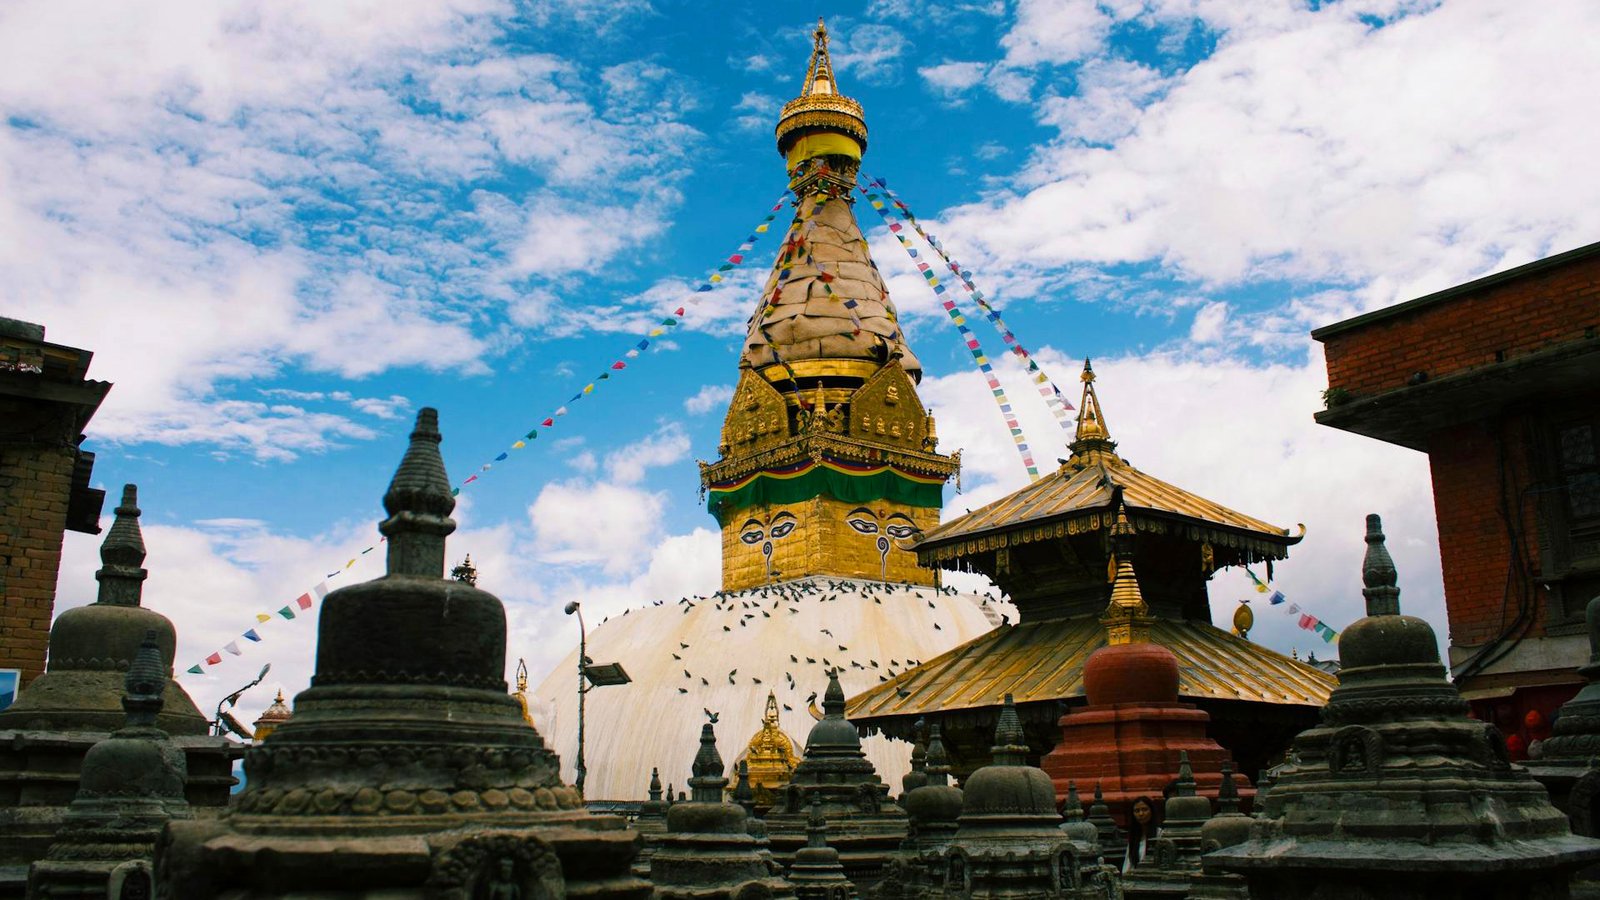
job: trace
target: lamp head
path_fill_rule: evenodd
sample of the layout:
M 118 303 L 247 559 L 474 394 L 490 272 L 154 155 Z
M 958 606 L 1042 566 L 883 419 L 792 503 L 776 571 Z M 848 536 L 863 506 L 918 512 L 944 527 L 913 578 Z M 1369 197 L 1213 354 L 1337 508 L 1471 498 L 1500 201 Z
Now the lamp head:
M 578 610 L 580 605 L 578 601 L 570 601 L 564 608 L 565 614 L 570 615 L 574 614 Z

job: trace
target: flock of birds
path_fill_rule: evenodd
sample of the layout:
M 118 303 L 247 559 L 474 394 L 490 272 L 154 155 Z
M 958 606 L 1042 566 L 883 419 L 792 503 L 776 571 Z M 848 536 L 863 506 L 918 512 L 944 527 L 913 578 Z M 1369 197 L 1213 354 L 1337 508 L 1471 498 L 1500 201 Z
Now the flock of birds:
M 738 638 L 736 630 L 762 624 L 760 620 L 799 615 L 803 603 L 829 604 L 845 599 L 882 605 L 887 598 L 897 601 L 920 600 L 931 610 L 939 610 L 935 597 L 959 595 L 955 588 L 814 577 L 737 591 L 682 597 L 675 601 L 684 616 L 709 604 L 711 611 L 728 617 L 720 629 L 731 638 Z M 828 641 L 816 641 L 809 653 L 791 652 L 780 679 L 749 673 L 741 676 L 738 665 L 724 671 L 709 668 L 704 657 L 697 662 L 689 658 L 697 648 L 680 639 L 665 647 L 683 678 L 676 691 L 681 696 L 725 678 L 728 685 L 745 685 L 797 693 L 809 667 L 821 667 L 821 677 L 848 670 L 875 675 L 881 684 L 923 663 L 917 658 L 878 659 L 853 649 L 828 627 L 817 626 L 817 636 Z M 986 593 L 979 601 L 980 609 L 993 625 L 1009 624 L 1009 617 L 992 607 L 993 595 Z M 820 691 L 812 690 L 802 703 L 816 719 L 822 715 L 815 705 Z M 651 607 L 663 607 L 671 601 L 652 601 Z M 945 627 L 935 620 L 931 629 L 942 632 Z M 706 707 L 704 713 L 714 721 L 716 713 Z M 781 703 L 785 712 L 796 708 L 790 703 Z M 910 695 L 903 687 L 897 691 L 902 698 Z M 805 642 L 796 640 L 795 650 Z

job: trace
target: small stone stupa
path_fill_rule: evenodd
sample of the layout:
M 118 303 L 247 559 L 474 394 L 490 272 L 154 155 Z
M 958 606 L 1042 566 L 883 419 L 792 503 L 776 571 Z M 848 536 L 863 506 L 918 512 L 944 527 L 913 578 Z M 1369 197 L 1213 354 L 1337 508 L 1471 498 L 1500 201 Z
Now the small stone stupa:
M 797 851 L 786 877 L 794 887 L 797 900 L 851 900 L 855 895 L 854 886 L 846 876 L 837 851 L 828 846 L 826 821 L 823 815 L 820 795 L 813 793 L 808 823 L 808 845 Z
M 1187 754 L 1181 754 L 1179 776 L 1172 796 L 1166 798 L 1159 836 L 1150 842 L 1148 852 L 1123 879 L 1123 891 L 1129 898 L 1186 897 L 1193 879 L 1201 873 L 1202 829 L 1212 815 L 1211 800 L 1196 794 L 1195 783 Z
M 1127 839 L 1125 833 L 1120 829 L 1104 799 L 1101 784 L 1097 782 L 1094 796 L 1085 821 L 1095 826 L 1098 833 L 1101 856 L 1119 872 L 1127 853 Z
M 1490 724 L 1466 718 L 1467 706 L 1441 666 L 1436 635 L 1425 620 L 1400 614 L 1396 569 L 1385 547 L 1379 516 L 1367 518 L 1367 552 L 1363 570 L 1367 615 L 1342 632 L 1340 682 L 1323 714 L 1323 724 L 1298 736 L 1289 763 L 1281 768 L 1249 840 L 1205 855 L 1205 870 L 1244 874 L 1252 897 L 1373 897 L 1388 900 L 1500 900 L 1567 897 L 1573 872 L 1600 859 L 1600 841 L 1571 834 L 1566 817 L 1550 803 L 1543 788 L 1523 769 L 1510 764 L 1503 735 Z
M 1115 554 L 1115 575 L 1110 600 L 1101 619 L 1109 643 L 1090 655 L 1082 668 L 1087 704 L 1060 717 L 1061 742 L 1041 759 L 1040 767 L 1051 776 L 1059 796 L 1064 796 L 1071 781 L 1098 779 L 1113 817 L 1126 827 L 1132 802 L 1139 797 L 1161 797 L 1178 776 L 1180 756 L 1187 756 L 1199 794 L 1213 797 L 1218 793 L 1223 764 L 1231 765 L 1228 752 L 1208 734 L 1209 714 L 1193 705 L 1179 701 L 1180 667 L 1174 652 L 1149 638 L 1154 619 L 1142 594 L 1134 565 L 1135 535 L 1119 496 L 1116 520 L 1110 532 Z M 1246 777 L 1237 774 L 1235 787 L 1247 798 L 1255 794 Z
M 89 749 L 83 760 L 78 792 L 55 839 L 44 858 L 35 862 L 29 873 L 28 896 L 40 898 L 95 898 L 150 897 L 152 886 L 151 860 L 158 840 L 168 821 L 193 818 L 185 793 L 185 757 L 166 732 L 155 726 L 171 674 L 164 667 L 155 629 L 148 633 L 125 676 L 125 725 Z
M 1219 795 L 1217 813 L 1200 828 L 1201 849 L 1204 854 L 1226 847 L 1230 847 L 1248 840 L 1253 822 L 1252 818 L 1240 812 L 1237 794 L 1231 779 L 1224 778 Z M 1238 874 L 1219 872 L 1201 873 L 1192 877 L 1186 900 L 1251 900 L 1246 880 Z M 1257 793 L 1258 802 L 1263 796 Z
M 1025 898 L 1096 897 L 1089 879 L 1085 878 L 1076 846 L 1058 829 L 1062 820 L 1056 809 L 1055 789 L 1048 775 L 1025 763 L 1027 747 L 1011 694 L 1005 697 L 996 730 L 992 764 L 976 770 L 966 782 L 957 830 L 945 852 L 945 893 L 964 898 Z
M 126 485 L 102 547 L 98 599 L 94 603 L 62 611 L 51 628 L 47 670 L 22 691 L 12 706 L 0 712 L 0 897 L 21 896 L 31 862 L 43 858 L 79 790 L 79 773 L 87 751 L 127 723 L 124 702 L 127 675 L 145 639 L 153 632 L 161 671 L 162 707 L 152 723 L 170 736 L 186 758 L 186 795 L 201 814 L 225 807 L 234 779 L 230 770 L 245 748 L 230 739 L 208 735 L 209 724 L 171 674 L 176 632 L 168 618 L 141 606 L 145 553 L 135 484 Z
M 660 837 L 649 870 L 657 900 L 745 900 L 749 898 L 793 898 L 795 892 L 781 877 L 764 841 L 750 834 L 746 810 L 723 799 L 727 785 L 722 759 L 717 749 L 713 724 L 707 721 L 702 728 L 699 749 L 692 764 L 691 801 L 674 803 L 667 813 L 668 832 Z
M 926 783 L 907 792 L 903 800 L 909 823 L 907 836 L 891 860 L 877 893 L 878 900 L 911 900 L 936 894 L 944 888 L 944 854 L 957 830 L 963 802 L 963 790 L 949 784 L 950 765 L 942 739 L 940 726 L 936 723 L 930 727 L 925 759 Z
M 156 862 L 159 897 L 198 900 L 220 897 L 417 898 L 543 897 L 643 898 L 650 885 L 629 872 L 639 839 L 618 817 L 589 814 L 575 789 L 558 781 L 558 759 L 526 723 L 504 680 L 506 620 L 500 599 L 464 582 L 444 578 L 445 539 L 454 529 L 454 500 L 440 454 L 437 412 L 424 407 L 383 501 L 388 517 L 378 527 L 387 539 L 387 575 L 329 593 L 319 617 L 315 670 L 310 687 L 295 697 L 295 715 L 246 755 L 247 786 L 220 820 L 173 823 Z
M 634 829 L 644 837 L 639 852 L 633 864 L 633 872 L 643 877 L 648 877 L 650 860 L 654 853 L 658 837 L 666 832 L 666 815 L 670 805 L 670 797 L 664 801 L 658 769 L 652 768 L 647 800 L 641 804 L 639 813 L 633 825 Z
M 1530 773 L 1546 787 L 1554 804 L 1568 813 L 1574 833 L 1590 837 L 1600 837 L 1600 766 L 1593 763 L 1600 755 L 1600 595 L 1587 603 L 1586 620 L 1591 650 L 1589 661 L 1576 671 L 1586 680 L 1585 686 L 1557 711 L 1551 736 L 1542 742 L 1540 757 L 1527 763 Z
M 847 874 L 856 885 L 869 886 L 878 880 L 889 857 L 907 836 L 907 814 L 888 798 L 888 787 L 865 757 L 857 729 L 844 717 L 845 699 L 836 672 L 831 672 L 823 701 L 824 715 L 810 731 L 802 759 L 766 820 L 775 857 L 787 867 L 795 851 L 806 844 L 811 798 L 819 795 L 829 825 L 830 843 L 839 853 Z

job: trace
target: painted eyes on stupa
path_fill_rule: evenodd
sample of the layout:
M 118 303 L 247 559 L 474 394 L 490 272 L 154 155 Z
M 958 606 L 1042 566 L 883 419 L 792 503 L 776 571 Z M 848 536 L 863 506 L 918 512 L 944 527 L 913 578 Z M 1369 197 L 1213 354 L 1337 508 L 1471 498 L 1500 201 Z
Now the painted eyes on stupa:
M 760 529 L 744 531 L 740 536 L 741 541 L 749 545 L 754 545 L 762 541 L 765 536 L 764 530 Z
M 867 519 L 856 517 L 847 519 L 847 524 L 860 533 L 865 534 L 877 534 L 879 530 L 879 525 L 875 522 Z
M 775 523 L 771 528 L 770 533 L 770 537 L 775 540 L 785 537 L 795 529 L 797 522 L 793 520 L 786 520 Z
M 889 524 L 884 529 L 885 533 L 892 538 L 900 540 L 907 539 L 919 533 L 920 529 L 913 525 L 899 524 Z

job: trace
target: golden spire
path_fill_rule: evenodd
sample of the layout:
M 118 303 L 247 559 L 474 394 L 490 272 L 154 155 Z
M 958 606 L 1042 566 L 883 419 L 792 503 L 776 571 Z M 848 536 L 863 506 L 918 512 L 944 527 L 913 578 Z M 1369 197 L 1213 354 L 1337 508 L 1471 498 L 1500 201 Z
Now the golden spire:
M 1094 385 L 1096 376 L 1092 369 L 1091 361 L 1086 358 L 1080 379 L 1084 387 L 1079 409 L 1075 439 L 1070 446 L 1071 456 L 1067 463 L 1081 465 L 1091 461 L 1091 457 L 1097 452 L 1109 452 L 1115 449 L 1116 443 L 1111 441 Z
M 1118 514 L 1111 533 L 1115 554 L 1114 560 L 1115 572 L 1109 603 L 1100 621 L 1107 631 L 1107 642 L 1111 645 L 1148 642 L 1150 629 L 1153 618 L 1143 597 L 1134 571 L 1133 558 L 1134 529 L 1127 517 L 1125 507 L 1121 504 L 1120 488 L 1118 494 Z
M 525 660 L 519 658 L 518 666 L 516 672 L 516 690 L 514 694 L 519 704 L 524 720 L 530 727 L 534 727 L 527 698 L 528 676 Z
M 814 35 L 814 47 L 800 94 L 782 107 L 775 133 L 779 152 L 785 156 L 789 170 L 794 171 L 808 160 L 821 157 L 834 158 L 834 168 L 847 167 L 858 163 L 866 148 L 867 132 L 863 109 L 859 102 L 840 93 L 828 47 L 828 33 L 820 17 Z M 849 175 L 852 182 L 855 174 L 852 170 Z

